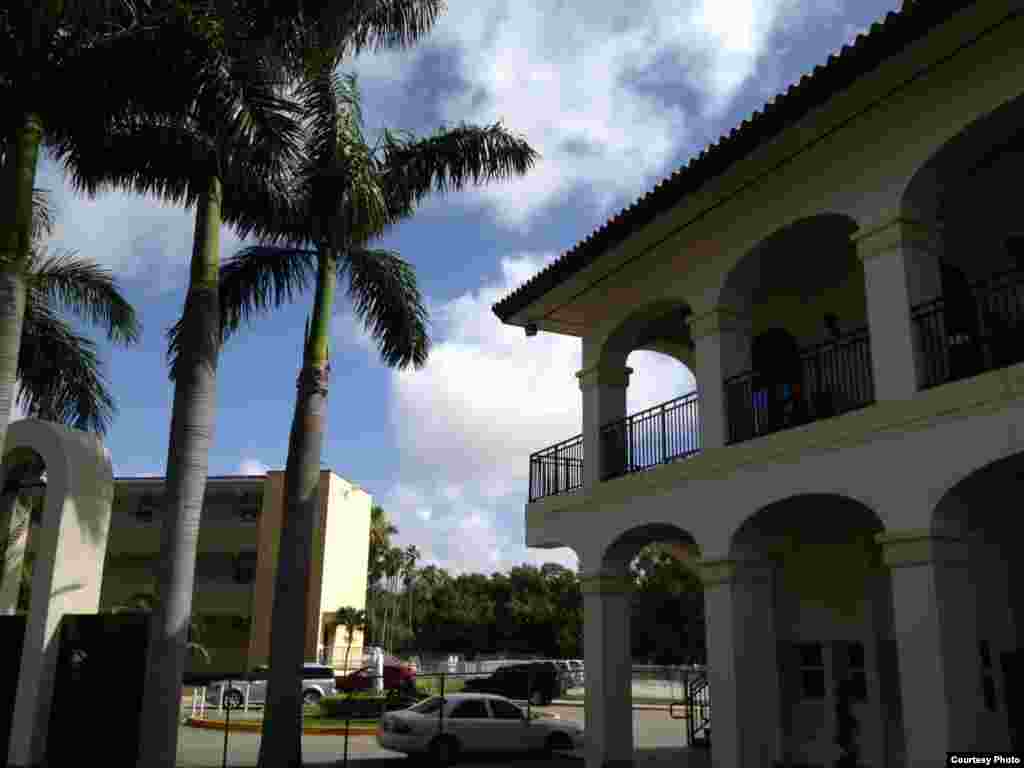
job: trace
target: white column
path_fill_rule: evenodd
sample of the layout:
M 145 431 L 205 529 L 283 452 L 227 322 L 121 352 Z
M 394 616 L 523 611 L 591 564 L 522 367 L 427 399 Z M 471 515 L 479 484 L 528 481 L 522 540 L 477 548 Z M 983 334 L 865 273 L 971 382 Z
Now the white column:
M 930 225 L 897 216 L 860 229 L 854 236 L 859 258 L 863 261 L 875 395 L 877 402 L 911 398 L 918 390 L 925 364 L 921 348 L 915 337 L 910 315 L 912 306 L 941 296 L 941 277 L 939 259 L 941 232 L 936 224 Z
M 776 636 L 775 586 L 776 570 L 773 563 L 762 561 L 704 560 L 700 567 L 704 588 L 712 730 L 712 762 L 715 768 L 760 768 L 782 758 L 782 708 Z
M 601 469 L 614 470 L 616 464 L 621 464 L 625 455 L 625 444 L 613 444 L 608 446 L 608 450 L 602 451 L 600 428 L 606 424 L 624 418 L 626 414 L 626 395 L 631 368 L 615 366 L 595 366 L 576 373 L 582 393 L 582 410 L 584 453 L 584 487 L 591 487 L 600 481 L 604 474 Z
M 633 587 L 630 579 L 623 575 L 598 573 L 581 577 L 584 613 L 584 656 L 586 673 L 585 700 L 586 768 L 604 768 L 631 765 L 633 758 L 633 732 L 631 690 L 630 601 Z
M 751 364 L 751 337 L 749 323 L 736 311 L 726 307 L 716 307 L 710 311 L 688 318 L 691 336 L 695 343 L 696 371 L 695 375 L 699 400 L 699 411 L 701 422 L 701 449 L 706 450 L 724 446 L 728 440 L 728 415 L 724 383 L 725 379 L 749 369 Z
M 912 531 L 878 535 L 885 562 L 892 570 L 893 624 L 898 650 L 906 762 L 908 768 L 943 765 L 948 751 L 985 749 L 977 740 L 977 719 L 983 708 L 980 686 L 980 667 L 974 603 L 975 591 L 971 582 L 965 543 L 953 537 L 936 536 L 927 531 Z

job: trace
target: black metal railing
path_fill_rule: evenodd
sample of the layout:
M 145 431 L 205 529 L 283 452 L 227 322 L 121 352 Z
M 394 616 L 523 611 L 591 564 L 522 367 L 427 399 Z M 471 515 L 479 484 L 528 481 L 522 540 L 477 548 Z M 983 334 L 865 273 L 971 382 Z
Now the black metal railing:
M 801 376 L 799 381 L 786 384 L 770 382 L 757 370 L 747 371 L 724 381 L 729 431 L 729 443 L 736 443 L 858 409 L 874 402 L 874 391 L 868 327 L 862 327 L 833 340 L 802 349 L 800 353 Z
M 529 498 L 530 502 L 546 497 L 575 490 L 583 486 L 583 438 L 581 434 L 532 454 L 530 458 L 530 477 Z
M 700 450 L 700 428 L 697 393 L 693 392 L 652 407 L 603 426 L 600 431 L 601 451 L 601 480 L 621 475 L 645 470 L 693 455 Z
M 911 314 L 920 363 L 918 373 L 920 389 L 924 389 L 1024 361 L 1024 270 L 1013 269 L 970 283 L 968 294 L 957 299 L 945 296 L 914 306 Z

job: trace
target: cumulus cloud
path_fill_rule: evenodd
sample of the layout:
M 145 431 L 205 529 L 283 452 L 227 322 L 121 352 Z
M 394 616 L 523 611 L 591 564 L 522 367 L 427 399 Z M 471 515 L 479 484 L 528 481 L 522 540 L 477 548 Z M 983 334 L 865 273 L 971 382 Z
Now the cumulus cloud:
M 575 374 L 580 367 L 580 340 L 547 333 L 526 340 L 520 328 L 502 325 L 489 309 L 493 303 L 553 259 L 555 255 L 526 253 L 503 258 L 500 278 L 434 308 L 435 344 L 429 363 L 422 371 L 393 371 L 390 419 L 399 446 L 401 483 L 385 493 L 380 502 L 397 523 L 401 540 L 415 542 L 429 561 L 455 570 L 491 572 L 524 562 L 539 564 L 552 560 L 576 568 L 576 555 L 570 550 L 527 550 L 525 546 L 524 510 L 528 486 L 529 454 L 579 433 L 581 426 L 581 396 Z M 634 352 L 627 361 L 635 370 L 628 395 L 629 410 L 635 411 L 690 391 L 693 379 L 680 363 L 654 353 Z
M 267 473 L 271 469 L 268 465 L 257 459 L 253 458 L 243 458 L 237 469 L 237 474 L 244 475 L 262 475 Z
M 640 194 L 691 138 L 690 112 L 707 121 L 723 114 L 770 48 L 773 33 L 816 19 L 829 19 L 841 11 L 841 0 L 645 0 L 625 6 L 610 2 L 549 3 L 542 0 L 452 0 L 418 56 L 405 54 L 373 55 L 360 58 L 355 67 L 369 83 L 394 83 L 411 77 L 426 51 L 439 48 L 455 52 L 455 76 L 464 86 L 446 93 L 439 107 L 442 120 L 489 123 L 502 118 L 507 127 L 523 134 L 544 157 L 525 178 L 481 188 L 470 196 L 492 205 L 505 225 L 523 229 L 536 211 L 565 200 L 574 189 L 586 188 L 591 204 L 603 211 L 618 197 Z M 684 112 L 682 102 L 695 105 Z

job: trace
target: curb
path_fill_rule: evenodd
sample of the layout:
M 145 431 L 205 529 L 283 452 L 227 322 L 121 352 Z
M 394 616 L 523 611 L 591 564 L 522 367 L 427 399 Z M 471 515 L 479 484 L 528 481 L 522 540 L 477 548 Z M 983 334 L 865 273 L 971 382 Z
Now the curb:
M 303 728 L 302 735 L 345 736 L 346 732 L 350 735 L 376 735 L 377 728 L 355 726 L 347 729 L 343 728 Z M 201 718 L 188 717 L 184 722 L 185 726 L 199 729 L 216 730 L 222 731 L 226 730 L 225 723 Z M 262 728 L 262 722 L 236 722 L 231 724 L 228 732 L 260 732 Z

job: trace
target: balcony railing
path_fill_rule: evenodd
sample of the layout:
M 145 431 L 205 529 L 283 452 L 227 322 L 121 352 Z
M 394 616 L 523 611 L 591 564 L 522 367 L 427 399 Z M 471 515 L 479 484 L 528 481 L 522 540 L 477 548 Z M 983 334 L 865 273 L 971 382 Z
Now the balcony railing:
M 864 327 L 847 333 L 837 339 L 803 349 L 800 354 L 801 380 L 797 388 L 792 382 L 782 385 L 766 381 L 760 371 L 752 370 L 727 379 L 725 384 L 730 443 L 736 443 L 840 414 L 866 406 L 874 402 L 874 392 L 868 328 Z
M 601 480 L 635 472 L 642 471 L 692 455 L 700 450 L 700 423 L 698 417 L 698 398 L 696 393 L 690 393 L 605 425 L 600 430 L 602 462 Z
M 958 301 L 946 296 L 915 306 L 912 310 L 912 319 L 918 348 L 921 353 L 920 387 L 924 389 L 1024 361 L 1024 270 L 1011 270 L 971 283 L 969 293 Z
M 530 458 L 530 479 L 529 498 L 530 502 L 546 497 L 575 490 L 583 486 L 583 438 L 581 434 L 532 454 Z

